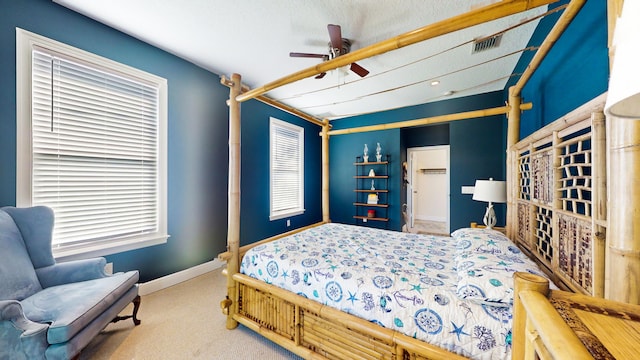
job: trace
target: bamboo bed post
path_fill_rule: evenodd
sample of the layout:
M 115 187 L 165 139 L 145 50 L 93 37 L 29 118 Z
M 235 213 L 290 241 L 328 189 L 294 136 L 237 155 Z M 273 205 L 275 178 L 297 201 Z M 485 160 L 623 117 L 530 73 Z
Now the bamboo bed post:
M 533 251 L 536 237 L 536 228 L 537 208 L 534 206 L 528 206 L 528 218 L 529 230 L 526 234 L 526 239 L 527 247 Z M 532 142 L 529 146 L 529 160 L 530 172 L 533 172 L 532 168 L 533 158 L 532 154 L 536 150 Z M 530 199 L 532 203 L 534 200 L 534 192 L 533 190 L 534 186 L 532 182 L 530 185 L 531 190 L 530 193 Z
M 607 147 L 606 140 L 606 131 L 605 118 L 603 112 L 594 112 L 591 117 L 592 123 L 593 170 L 592 175 L 593 182 L 592 186 L 594 190 L 592 197 L 592 227 L 594 244 L 592 257 L 593 265 L 593 295 L 599 297 L 604 297 L 605 281 L 606 234 L 607 206 L 607 189 L 606 156 Z
M 240 103 L 235 99 L 241 92 L 241 76 L 238 74 L 233 74 L 231 78 L 230 98 L 228 102 L 229 110 L 229 152 L 228 203 L 228 223 L 227 250 L 232 254 L 227 261 L 227 296 L 230 297 L 231 302 L 226 324 L 227 329 L 233 329 L 237 327 L 238 323 L 233 317 L 238 311 L 238 286 L 232 276 L 239 272 L 240 216 L 240 168 L 241 155 L 240 142 L 241 138 Z
M 608 188 L 610 201 L 608 211 L 608 260 L 610 273 L 609 278 L 625 279 L 607 287 L 606 297 L 613 300 L 640 305 L 640 292 L 638 288 L 640 281 L 640 225 L 640 191 L 636 191 L 640 188 L 640 138 L 640 121 L 635 119 L 627 119 L 609 116 L 609 138 L 610 174 Z
M 538 292 L 546 296 L 549 291 L 549 282 L 543 278 L 532 274 L 517 272 L 514 275 L 514 294 L 515 292 L 513 307 L 513 319 L 514 319 L 512 331 L 513 340 L 512 344 L 512 359 L 525 359 L 526 328 L 527 314 L 520 299 L 518 294 L 524 291 L 531 291 Z
M 509 148 L 518 142 L 520 129 L 520 114 L 521 94 L 522 90 L 532 75 L 537 69 L 558 39 L 562 34 L 585 3 L 587 0 L 571 0 L 569 4 L 552 29 L 545 39 L 522 75 L 515 85 L 509 88 L 508 103 L 510 110 L 508 114 L 507 141 L 507 150 L 510 154 Z M 516 231 L 510 229 L 517 219 L 517 207 L 515 202 L 515 198 L 509 199 L 509 195 L 513 195 L 511 191 L 507 193 L 507 234 L 513 239 Z M 511 163 L 507 158 L 507 173 L 509 174 L 516 169 L 510 168 Z M 510 189 L 515 184 L 510 184 L 507 178 L 507 188 Z
M 552 144 L 552 156 L 553 178 L 554 180 L 551 185 L 553 190 L 552 193 L 553 195 L 551 204 L 552 214 L 552 229 L 560 229 L 559 222 L 559 210 L 567 210 L 565 205 L 562 200 L 562 189 L 563 185 L 561 181 L 564 170 L 561 165 L 561 149 L 559 144 L 561 143 L 562 139 L 559 134 L 558 130 L 552 132 L 551 138 Z M 551 245 L 552 249 L 560 249 L 560 231 L 552 231 Z M 559 268 L 559 256 L 553 256 L 551 260 L 551 267 L 554 274 Z
M 507 174 L 511 175 L 506 177 L 507 187 L 510 191 L 507 192 L 507 210 L 506 229 L 508 237 L 512 239 L 516 238 L 515 228 L 512 224 L 517 223 L 517 175 L 519 172 L 516 168 L 517 153 L 511 149 L 519 140 L 521 112 L 521 98 L 517 92 L 517 88 L 513 86 L 509 88 L 509 97 L 508 99 L 509 111 L 507 115 L 507 142 L 506 146 L 507 152 L 507 161 L 506 168 Z
M 323 222 L 330 222 L 329 211 L 329 131 L 330 127 L 329 120 L 325 119 L 323 123 L 321 135 L 322 137 L 322 214 Z

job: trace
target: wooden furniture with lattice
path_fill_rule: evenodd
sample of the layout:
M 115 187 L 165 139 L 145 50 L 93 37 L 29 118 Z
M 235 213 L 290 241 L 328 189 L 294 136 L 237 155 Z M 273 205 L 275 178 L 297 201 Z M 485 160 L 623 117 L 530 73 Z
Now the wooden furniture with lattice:
M 556 290 L 550 290 L 546 279 L 531 274 L 517 273 L 515 277 L 516 291 L 519 295 L 514 304 L 514 325 L 513 336 L 526 339 L 526 342 L 514 342 L 512 359 L 640 359 L 640 306 L 617 302 L 580 294 Z
M 603 296 L 605 289 L 604 279 L 606 219 L 606 180 L 605 155 L 605 148 L 602 141 L 605 137 L 603 108 L 604 94 L 517 143 L 511 150 L 512 168 L 518 170 L 511 175 L 511 184 L 518 184 L 512 188 L 510 204 L 511 208 L 508 235 L 543 266 L 556 282 L 568 289 L 588 295 Z
M 602 111 L 606 94 L 597 98 L 519 142 L 511 150 L 511 168 L 519 170 L 511 175 L 511 183 L 518 185 L 511 188 L 510 214 L 516 218 L 509 223 L 508 232 L 517 243 L 543 265 L 558 285 L 569 291 L 549 290 L 548 282 L 542 278 L 528 274 L 517 274 L 515 283 L 517 296 L 514 302 L 513 359 L 639 359 L 640 353 L 640 306 L 602 299 L 607 289 L 616 285 L 605 279 L 605 263 L 612 250 L 605 247 L 607 234 L 607 213 L 605 117 Z

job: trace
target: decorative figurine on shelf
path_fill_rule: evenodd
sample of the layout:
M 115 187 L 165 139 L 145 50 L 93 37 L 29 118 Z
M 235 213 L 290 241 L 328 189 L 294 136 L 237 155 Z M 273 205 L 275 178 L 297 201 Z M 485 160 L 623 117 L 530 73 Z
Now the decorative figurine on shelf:
M 364 153 L 363 158 L 365 163 L 368 162 L 368 148 L 367 144 L 364 144 Z
M 368 176 L 370 177 L 374 177 L 375 175 L 374 169 L 370 169 Z
M 372 178 L 371 185 L 371 190 L 375 190 L 374 181 Z
M 376 160 L 377 162 L 381 162 L 382 155 L 381 152 L 381 146 L 379 142 L 377 143 L 376 152 Z

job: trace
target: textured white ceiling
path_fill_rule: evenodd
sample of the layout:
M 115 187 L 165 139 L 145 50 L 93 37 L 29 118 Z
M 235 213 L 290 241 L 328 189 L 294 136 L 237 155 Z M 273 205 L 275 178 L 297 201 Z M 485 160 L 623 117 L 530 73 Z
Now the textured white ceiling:
M 300 70 L 316 65 L 321 59 L 289 57 L 289 52 L 327 53 L 329 39 L 327 24 L 341 24 L 343 37 L 353 41 L 352 51 L 494 2 L 482 0 L 208 0 L 53 0 L 58 3 L 183 58 L 220 75 L 240 74 L 244 83 L 252 88 L 260 86 Z M 305 79 L 270 92 L 265 95 L 315 116 L 331 119 L 442 100 L 448 98 L 489 92 L 503 89 L 521 54 L 505 55 L 524 49 L 538 21 L 533 21 L 505 33 L 498 48 L 471 55 L 471 40 L 497 33 L 546 11 L 543 7 L 410 46 L 357 62 L 371 72 L 363 79 L 347 69 L 332 70 L 322 79 Z M 440 80 L 440 85 L 432 86 L 431 80 Z M 445 96 L 446 91 L 454 94 Z

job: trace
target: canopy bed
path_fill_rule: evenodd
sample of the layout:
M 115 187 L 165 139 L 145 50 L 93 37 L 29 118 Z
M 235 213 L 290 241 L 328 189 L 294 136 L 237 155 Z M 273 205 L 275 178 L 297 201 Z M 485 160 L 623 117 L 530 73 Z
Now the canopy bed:
M 500 1 L 441 24 L 435 24 L 334 59 L 253 90 L 244 89 L 238 74 L 221 81 L 230 87 L 229 210 L 228 251 L 219 256 L 227 262 L 228 294 L 220 306 L 228 316 L 227 327 L 232 330 L 240 323 L 305 358 L 363 359 L 548 358 L 611 358 L 628 356 L 639 339 L 640 306 L 600 299 L 604 296 L 631 303 L 633 298 L 621 298 L 614 293 L 629 291 L 610 284 L 606 269 L 615 266 L 635 267 L 639 247 L 623 240 L 611 238 L 620 225 L 607 220 L 607 196 L 607 154 L 616 137 L 623 138 L 624 127 L 610 130 L 608 142 L 603 110 L 606 93 L 518 142 L 520 113 L 532 104 L 521 104 L 520 93 L 531 74 L 583 4 L 584 0 L 571 1 L 518 83 L 510 89 L 509 104 L 503 108 L 331 132 L 329 121 L 311 118 L 296 110 L 277 104 L 262 95 L 269 90 L 358 60 L 495 18 L 552 1 Z M 328 207 L 328 156 L 329 136 L 485 116 L 496 112 L 508 115 L 507 161 L 508 187 L 507 238 L 492 230 L 462 229 L 447 237 L 412 238 L 422 235 L 353 229 L 342 229 L 345 225 L 331 224 Z M 322 126 L 323 221 L 239 248 L 240 102 L 253 98 L 275 105 Z M 470 268 L 465 260 L 484 261 L 494 255 L 509 257 L 498 261 L 510 280 L 492 277 L 491 286 L 506 285 L 507 290 L 499 295 L 489 295 L 491 287 L 471 291 L 465 275 L 496 269 L 485 264 Z M 366 316 L 355 305 L 355 290 L 365 283 L 373 283 L 378 290 L 359 292 L 357 298 L 360 302 L 369 294 L 372 306 L 383 312 L 389 302 L 412 301 L 422 306 L 408 310 L 409 317 Z M 513 330 L 495 328 L 484 332 L 486 322 L 465 327 L 459 313 L 447 319 L 437 309 L 443 302 L 468 309 L 470 314 L 486 313 Z M 338 262 L 351 266 L 372 260 L 370 254 L 358 254 L 365 249 L 391 255 L 387 260 L 372 266 L 381 274 L 351 276 L 351 272 L 337 266 Z M 420 258 L 424 266 L 454 271 L 450 273 L 405 270 L 415 265 L 404 251 L 429 244 Z M 426 339 L 417 333 L 431 333 L 436 336 L 467 337 L 475 339 L 470 347 L 482 350 L 477 354 L 453 344 L 456 340 Z M 384 292 L 391 278 L 407 280 L 424 298 L 400 291 Z M 394 236 L 400 239 L 389 249 L 378 249 L 382 242 L 377 240 Z M 607 336 L 608 330 L 598 323 L 626 332 L 624 338 Z M 341 309 L 329 305 L 336 300 L 351 297 L 351 302 Z M 431 292 L 442 283 L 457 291 L 450 293 Z M 313 267 L 324 260 L 338 275 Z M 351 232 L 344 238 L 333 232 L 338 228 Z M 551 279 L 561 290 L 551 290 L 546 276 Z M 488 332 L 492 334 L 493 345 L 485 347 Z M 610 154 L 609 170 L 619 160 Z M 337 250 L 344 250 L 350 259 L 338 256 Z M 303 268 L 287 268 L 294 263 L 301 264 Z M 320 243 L 321 248 L 311 249 L 311 243 Z M 529 259 L 534 260 L 538 267 L 529 267 Z M 500 250 L 488 249 L 486 244 L 498 246 Z M 348 239 L 358 239 L 362 243 L 352 244 Z M 303 256 L 293 252 L 304 247 Z M 285 290 L 286 283 L 298 286 Z M 441 325 L 446 322 L 449 330 L 443 331 Z M 424 262 L 425 256 L 437 260 Z M 275 263 L 278 256 L 286 262 Z M 529 255 L 515 258 L 514 253 Z M 321 257 L 309 258 L 311 252 Z

